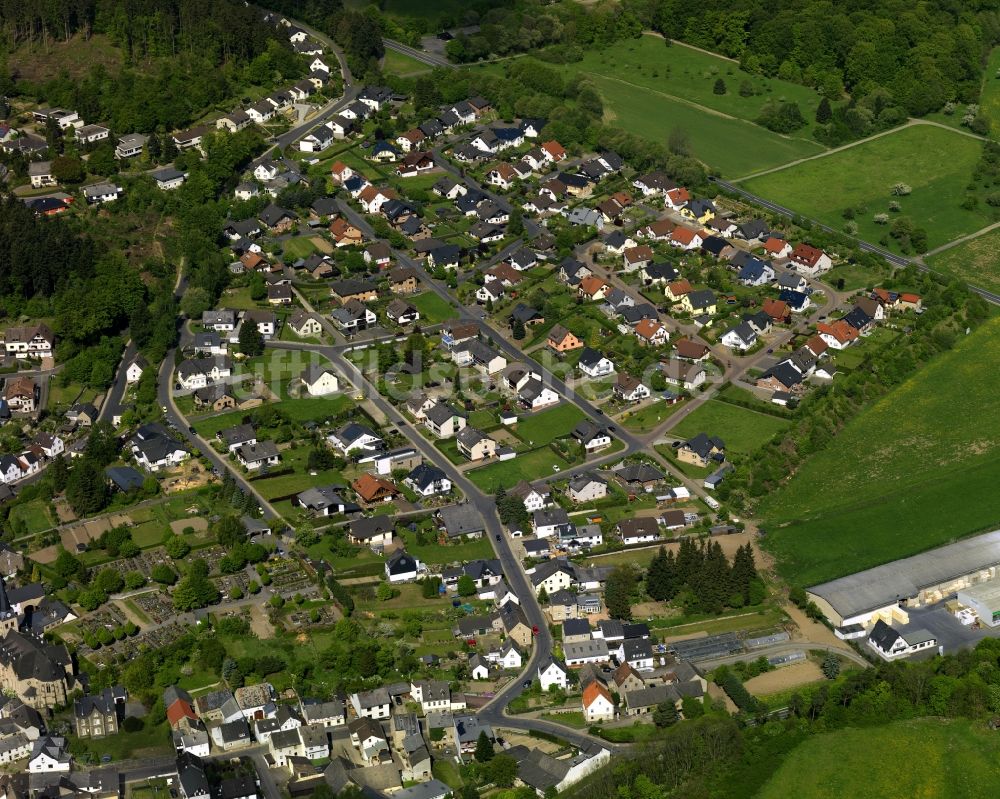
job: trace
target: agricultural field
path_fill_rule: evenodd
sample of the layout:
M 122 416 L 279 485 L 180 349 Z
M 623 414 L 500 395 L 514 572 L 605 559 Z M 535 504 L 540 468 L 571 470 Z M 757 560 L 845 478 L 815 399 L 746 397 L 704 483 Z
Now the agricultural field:
M 957 245 L 927 259 L 927 264 L 934 270 L 949 276 L 956 277 L 975 286 L 995 292 L 1000 292 L 1000 260 L 996 257 L 1000 245 L 1000 228 Z
M 839 229 L 845 225 L 844 210 L 852 209 L 860 238 L 874 242 L 888 236 L 889 226 L 874 223 L 874 214 L 889 213 L 889 202 L 897 201 L 901 209 L 898 215 L 907 217 L 927 232 L 928 249 L 933 249 L 966 234 L 979 230 L 991 221 L 985 209 L 965 210 L 959 204 L 981 153 L 981 142 L 968 136 L 931 125 L 913 124 L 825 156 L 746 180 L 741 185 L 749 191 Z M 908 185 L 913 192 L 906 196 L 893 196 L 892 189 L 899 182 Z M 949 158 L 940 158 L 941 152 L 948 152 Z
M 754 452 L 788 427 L 789 422 L 776 416 L 715 400 L 710 400 L 695 410 L 670 431 L 674 435 L 685 438 L 690 438 L 702 432 L 722 438 L 728 452 L 743 455 Z
M 757 799 L 838 799 L 849 796 L 876 796 L 882 799 L 960 799 L 994 795 L 998 787 L 995 763 L 1000 753 L 1000 739 L 981 722 L 935 719 L 896 722 L 884 726 L 859 729 L 844 729 L 811 737 L 794 750 L 757 795 Z
M 780 573 L 794 583 L 807 586 L 925 550 L 997 524 L 1000 519 L 1000 494 L 994 489 L 1000 476 L 1000 416 L 982 410 L 991 407 L 1000 388 L 1000 373 L 984 366 L 1000 359 L 1000 319 L 993 319 L 849 422 L 826 447 L 805 463 L 787 484 L 764 499 L 757 512 L 767 532 L 765 545 L 775 555 Z

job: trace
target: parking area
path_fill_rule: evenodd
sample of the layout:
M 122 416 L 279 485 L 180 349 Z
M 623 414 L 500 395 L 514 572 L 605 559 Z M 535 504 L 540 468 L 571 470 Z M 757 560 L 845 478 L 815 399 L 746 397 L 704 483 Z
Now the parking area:
M 959 650 L 973 648 L 979 641 L 989 637 L 1000 637 L 1000 628 L 990 628 L 985 626 L 975 629 L 969 625 L 963 625 L 941 602 L 929 607 L 907 609 L 910 620 L 909 624 L 896 628 L 902 631 L 927 630 L 936 637 L 945 654 L 952 653 Z

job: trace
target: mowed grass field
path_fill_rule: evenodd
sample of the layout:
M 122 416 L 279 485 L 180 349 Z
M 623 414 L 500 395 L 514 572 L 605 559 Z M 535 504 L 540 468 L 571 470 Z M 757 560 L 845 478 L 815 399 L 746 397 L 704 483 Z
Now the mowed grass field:
M 984 210 L 964 210 L 960 204 L 981 151 L 981 142 L 967 136 L 934 126 L 915 124 L 898 129 L 888 134 L 828 155 L 744 181 L 741 185 L 751 192 L 839 229 L 845 225 L 844 209 L 853 208 L 860 238 L 877 243 L 888 231 L 888 226 L 880 226 L 872 220 L 876 213 L 888 213 L 889 202 L 897 200 L 901 207 L 899 214 L 907 216 L 927 232 L 928 250 L 985 227 L 991 220 Z M 896 183 L 905 183 L 913 189 L 909 196 L 892 197 L 891 190 Z
M 823 147 L 812 138 L 815 114 L 821 98 L 817 92 L 805 86 L 777 79 L 746 73 L 734 61 L 680 44 L 666 45 L 660 36 L 647 34 L 637 39 L 620 42 L 605 50 L 588 50 L 581 61 L 560 68 L 570 73 L 617 78 L 630 84 L 697 104 L 725 115 L 754 122 L 759 117 L 764 106 L 771 100 L 797 103 L 808 124 L 790 137 L 806 140 L 818 150 Z M 726 93 L 719 95 L 714 92 L 715 82 L 720 78 L 725 82 Z M 739 90 L 745 83 L 753 92 L 744 96 Z
M 998 254 L 1000 246 L 1000 228 L 955 246 L 927 259 L 927 264 L 934 270 L 960 279 L 978 287 L 1000 293 L 1000 258 Z
M 789 82 L 749 75 L 730 60 L 681 45 L 666 46 L 660 37 L 648 34 L 636 39 L 617 43 L 606 49 L 588 51 L 580 62 L 555 67 L 567 77 L 581 75 L 594 84 L 604 100 L 606 121 L 648 139 L 665 143 L 674 129 L 686 131 L 694 155 L 727 177 L 737 177 L 821 153 L 826 149 L 810 137 L 819 97 L 813 90 Z M 809 124 L 791 136 L 779 135 L 753 123 L 770 99 L 796 101 Z M 716 79 L 723 78 L 728 92 L 722 96 L 713 93 Z M 744 98 L 738 91 L 744 80 L 753 88 L 753 94 Z M 504 75 L 503 62 L 479 67 Z
M 1000 414 L 993 412 L 1000 387 L 1000 373 L 992 366 L 1000 361 L 1000 319 L 993 319 L 852 420 L 825 448 L 805 463 L 787 484 L 764 499 L 757 512 L 767 533 L 764 544 L 775 556 L 779 571 L 794 584 L 808 586 L 939 546 L 968 534 L 1000 525 Z
M 973 799 L 996 795 L 1000 785 L 1000 774 L 995 765 L 1000 754 L 1000 738 L 982 723 L 963 720 L 919 719 L 863 729 L 845 729 L 813 737 L 796 748 L 757 795 L 756 799 L 842 799 L 846 797 L 877 797 L 881 799 Z
M 778 417 L 716 400 L 710 400 L 695 410 L 669 432 L 674 435 L 690 438 L 701 432 L 720 437 L 726 445 L 727 452 L 746 455 L 754 452 L 790 425 L 789 421 Z

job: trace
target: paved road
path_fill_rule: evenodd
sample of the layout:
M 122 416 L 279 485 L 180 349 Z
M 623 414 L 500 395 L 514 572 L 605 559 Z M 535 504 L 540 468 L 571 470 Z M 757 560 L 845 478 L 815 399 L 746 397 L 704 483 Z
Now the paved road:
M 343 80 L 343 93 L 340 97 L 327 103 L 308 121 L 293 127 L 288 131 L 275 138 L 272 147 L 252 162 L 251 168 L 274 155 L 274 149 L 283 149 L 293 144 L 318 125 L 330 120 L 344 108 L 356 99 L 359 89 L 354 83 L 343 51 L 327 35 L 296 21 L 296 26 L 301 28 L 321 43 L 337 59 Z
M 105 397 L 98 415 L 98 420 L 110 422 L 113 417 L 120 414 L 123 408 L 122 400 L 127 389 L 127 368 L 138 353 L 136 344 L 130 339 L 126 347 L 116 373 L 114 382 Z

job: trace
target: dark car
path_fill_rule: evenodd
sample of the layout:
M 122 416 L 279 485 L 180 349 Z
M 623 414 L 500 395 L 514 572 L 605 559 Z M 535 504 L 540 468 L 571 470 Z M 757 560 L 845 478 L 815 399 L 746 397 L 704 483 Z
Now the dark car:
M 532 685 L 532 681 L 530 680 L 526 680 L 522 683 L 522 687 L 525 689 L 530 689 Z
M 773 348 L 768 348 L 767 352 L 768 354 L 772 354 L 774 352 Z
M 189 426 L 189 433 L 193 435 L 196 435 L 196 431 L 194 427 L 193 426 Z
M 498 541 L 502 540 L 501 539 L 501 535 L 496 533 L 495 538 Z

